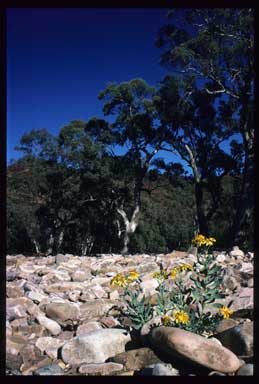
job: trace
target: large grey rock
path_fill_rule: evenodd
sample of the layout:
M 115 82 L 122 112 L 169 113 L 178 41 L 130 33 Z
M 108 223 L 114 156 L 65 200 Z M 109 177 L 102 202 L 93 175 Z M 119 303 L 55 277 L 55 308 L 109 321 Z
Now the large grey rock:
M 151 333 L 151 341 L 153 345 L 162 351 L 172 355 L 172 359 L 177 355 L 208 368 L 210 369 L 219 371 L 225 373 L 231 373 L 237 371 L 240 366 L 240 362 L 236 355 L 231 351 L 204 337 L 198 335 L 178 328 L 161 326 L 163 327 L 154 328 Z
M 103 363 L 109 358 L 117 354 L 125 351 L 125 346 L 131 339 L 129 334 L 126 330 L 120 329 L 104 329 L 91 332 L 84 336 L 78 336 L 74 338 L 70 341 L 65 344 L 62 348 L 62 358 L 64 362 L 73 365 L 80 365 L 84 363 L 88 364 L 93 363 Z
M 219 339 L 224 346 L 233 352 L 238 355 L 249 355 L 247 356 L 253 355 L 253 322 L 246 322 L 244 323 L 226 330 L 216 335 L 217 339 Z

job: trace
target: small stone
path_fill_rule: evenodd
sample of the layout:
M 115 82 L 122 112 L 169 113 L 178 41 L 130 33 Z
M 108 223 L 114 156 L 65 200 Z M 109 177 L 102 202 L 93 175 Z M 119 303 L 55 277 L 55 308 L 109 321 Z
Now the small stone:
M 159 363 L 154 365 L 152 373 L 152 376 L 179 376 L 179 371 L 171 366 L 170 364 Z
M 48 330 L 49 330 L 52 335 L 57 335 L 61 332 L 61 328 L 59 324 L 55 321 L 51 319 L 49 319 L 44 315 L 42 314 L 41 316 L 41 314 L 37 316 L 37 319 L 40 324 Z
M 46 305 L 46 315 L 50 318 L 58 322 L 59 324 L 64 325 L 70 320 L 70 321 L 74 321 L 79 319 L 80 312 L 79 307 L 77 304 L 67 303 L 51 303 Z
M 72 276 L 72 280 L 78 282 L 83 282 L 90 279 L 91 275 L 91 271 L 89 270 L 75 270 L 77 271 L 73 272 Z
M 85 364 L 80 366 L 79 368 L 79 372 L 85 374 L 91 375 L 95 374 L 108 375 L 114 372 L 117 372 L 123 370 L 123 366 L 124 365 L 111 362 L 106 362 L 108 363 L 92 364 Z
M 118 354 L 112 358 L 112 362 L 113 361 L 117 363 L 123 364 L 124 368 L 129 371 L 137 371 L 143 369 L 145 366 L 156 363 L 160 363 L 161 361 L 157 355 L 153 352 L 153 350 L 147 347 L 143 347 L 145 348 L 140 348 L 131 350 Z
M 90 332 L 95 331 L 99 329 L 103 329 L 102 325 L 99 322 L 95 321 L 92 321 L 85 323 L 78 326 L 76 333 L 76 336 L 83 336 L 89 333 Z
M 45 376 L 64 375 L 64 372 L 58 364 L 51 364 L 53 365 L 48 365 L 44 367 L 38 369 L 34 371 L 34 375 L 39 376 Z
M 226 261 L 226 256 L 223 254 L 218 254 L 216 258 L 216 261 L 220 263 L 222 263 Z
M 237 371 L 236 376 L 253 376 L 254 372 L 254 368 L 253 364 L 245 364 Z
M 239 258 L 243 258 L 244 256 L 244 252 L 241 250 L 240 250 L 238 246 L 233 246 L 232 252 L 231 250 L 230 253 L 229 253 L 231 257 L 234 257 L 235 259 Z
M 63 341 L 59 339 L 50 337 L 41 337 L 39 338 L 38 338 L 35 345 L 41 352 L 45 352 L 49 357 L 53 359 L 57 359 L 58 355 L 58 349 L 65 344 L 66 341 Z

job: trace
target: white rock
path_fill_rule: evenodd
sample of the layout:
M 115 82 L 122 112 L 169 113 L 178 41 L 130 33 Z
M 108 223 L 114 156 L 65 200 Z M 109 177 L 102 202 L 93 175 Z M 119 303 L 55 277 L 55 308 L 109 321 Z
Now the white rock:
M 61 332 L 61 328 L 59 324 L 55 321 L 46 317 L 44 314 L 40 314 L 36 317 L 38 321 L 43 327 L 44 327 L 51 332 L 52 335 L 57 335 Z
M 93 363 L 101 363 L 105 362 L 109 358 L 115 356 L 115 355 L 125 351 L 125 346 L 131 339 L 129 334 L 126 330 L 120 329 L 104 329 L 102 330 L 98 330 L 91 332 L 85 336 L 78 336 L 67 342 L 62 348 L 62 358 L 64 362 L 73 365 L 80 365 L 84 363 L 88 364 Z

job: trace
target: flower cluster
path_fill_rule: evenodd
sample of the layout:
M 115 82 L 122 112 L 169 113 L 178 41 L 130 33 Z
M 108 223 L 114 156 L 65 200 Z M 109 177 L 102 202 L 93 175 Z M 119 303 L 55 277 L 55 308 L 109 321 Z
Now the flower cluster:
M 134 271 L 130 271 L 129 274 L 124 276 L 123 274 L 119 273 L 111 279 L 110 285 L 113 286 L 125 287 L 130 283 L 138 279 L 139 277 L 139 276 L 138 272 Z
M 153 278 L 155 278 L 159 280 L 164 280 L 168 278 L 168 275 L 166 271 L 164 270 L 160 270 L 162 271 L 156 272 L 153 274 Z
M 159 280 L 165 280 L 170 277 L 170 278 L 174 279 L 180 271 L 181 272 L 190 270 L 190 272 L 193 268 L 190 264 L 184 263 L 186 264 L 175 266 L 177 267 L 172 268 L 170 272 L 168 273 L 167 274 L 166 270 L 162 270 L 153 274 L 153 278 L 155 278 Z
M 199 234 L 192 240 L 192 244 L 196 245 L 197 247 L 206 246 L 206 247 L 213 246 L 216 241 L 216 239 L 212 237 L 208 237 L 208 238 L 201 234 Z
M 162 317 L 161 320 L 162 324 L 166 326 L 169 325 L 174 322 L 174 323 L 179 324 L 187 324 L 191 321 L 190 320 L 188 313 L 182 310 L 176 310 L 173 312 L 173 316 L 171 317 L 168 315 L 167 314 Z

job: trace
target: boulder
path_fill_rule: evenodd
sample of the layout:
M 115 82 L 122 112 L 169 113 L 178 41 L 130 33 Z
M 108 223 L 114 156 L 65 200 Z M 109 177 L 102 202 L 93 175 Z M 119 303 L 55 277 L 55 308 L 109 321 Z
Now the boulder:
M 93 331 L 84 336 L 78 336 L 67 342 L 62 348 L 62 352 L 61 352 L 63 361 L 71 365 L 78 365 L 96 363 L 104 363 L 107 359 L 116 355 L 117 354 L 125 351 L 125 346 L 131 339 L 129 334 L 126 330 L 120 329 L 105 329 Z
M 163 327 L 153 328 L 151 335 L 151 341 L 154 346 L 172 356 L 172 358 L 176 355 L 210 369 L 219 371 L 225 373 L 231 373 L 237 371 L 240 366 L 240 361 L 234 353 L 224 347 L 219 345 L 213 341 L 188 331 L 183 330 L 178 328 L 161 326 Z

